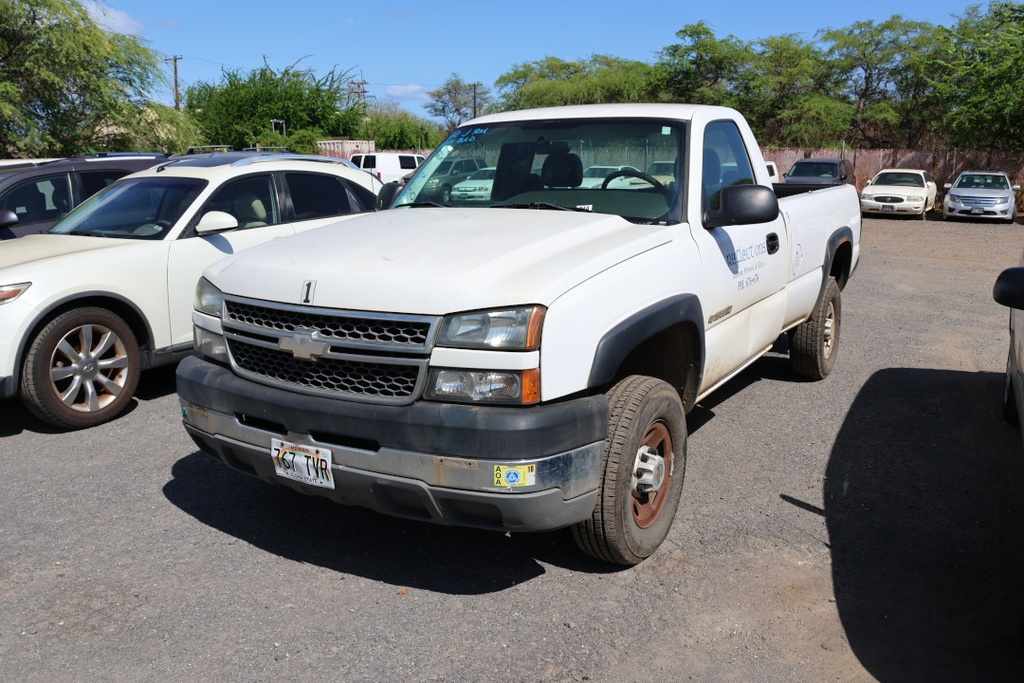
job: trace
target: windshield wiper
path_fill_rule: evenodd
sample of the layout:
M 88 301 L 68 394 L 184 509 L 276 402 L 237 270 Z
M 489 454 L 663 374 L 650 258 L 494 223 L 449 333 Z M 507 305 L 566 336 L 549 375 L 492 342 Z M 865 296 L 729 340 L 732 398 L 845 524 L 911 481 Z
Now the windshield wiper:
M 392 208 L 408 207 L 412 208 L 429 207 L 446 207 L 447 205 L 432 201 L 418 201 L 416 202 L 410 202 L 397 205 L 393 206 Z
M 81 236 L 87 236 L 104 237 L 109 236 L 102 231 L 88 230 L 73 230 L 68 232 L 58 233 L 53 234 L 61 234 Z
M 531 202 L 527 203 L 505 204 L 492 205 L 491 208 L 535 209 L 554 210 L 582 212 L 592 212 L 590 208 L 573 207 L 556 204 L 548 202 Z

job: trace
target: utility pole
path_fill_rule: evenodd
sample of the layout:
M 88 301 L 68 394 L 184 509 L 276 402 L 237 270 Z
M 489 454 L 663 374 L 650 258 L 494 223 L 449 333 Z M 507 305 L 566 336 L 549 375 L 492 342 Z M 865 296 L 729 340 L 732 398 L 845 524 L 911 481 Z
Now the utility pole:
M 178 71 L 178 61 L 183 57 L 179 55 L 163 60 L 173 62 L 174 101 L 175 110 L 180 110 L 180 97 Z
M 475 82 L 471 84 L 473 91 L 473 104 L 472 108 L 473 114 L 473 118 L 477 118 L 477 88 L 483 85 L 481 82 Z
M 362 79 L 362 71 L 360 75 L 360 81 L 349 81 L 349 96 L 357 101 L 361 105 L 359 109 L 363 110 L 367 93 L 365 86 L 370 83 Z M 363 136 L 366 137 L 366 126 L 368 120 L 364 115 L 363 119 L 364 127 Z

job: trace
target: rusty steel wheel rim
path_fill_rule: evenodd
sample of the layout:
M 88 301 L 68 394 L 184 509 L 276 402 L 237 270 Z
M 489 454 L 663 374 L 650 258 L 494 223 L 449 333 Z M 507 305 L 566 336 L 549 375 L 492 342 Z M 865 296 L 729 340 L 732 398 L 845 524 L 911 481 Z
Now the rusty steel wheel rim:
M 641 493 L 636 490 L 631 490 L 631 509 L 633 520 L 639 528 L 646 528 L 650 526 L 658 519 L 672 485 L 672 470 L 673 446 L 670 432 L 666 424 L 659 421 L 649 427 L 640 445 L 641 451 L 647 448 L 652 448 L 658 451 L 664 459 L 664 477 L 657 492 L 651 493 Z

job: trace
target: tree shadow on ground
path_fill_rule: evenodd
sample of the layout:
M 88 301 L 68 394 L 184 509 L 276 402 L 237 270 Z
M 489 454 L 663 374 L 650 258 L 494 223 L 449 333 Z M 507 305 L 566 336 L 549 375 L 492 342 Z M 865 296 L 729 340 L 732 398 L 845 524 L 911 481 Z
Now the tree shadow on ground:
M 837 437 L 826 472 L 825 511 L 831 546 L 835 598 L 851 647 L 867 670 L 880 681 L 1024 681 L 1024 458 L 1020 433 L 1003 422 L 999 411 L 1003 380 L 1001 374 L 891 368 L 874 374 L 856 397 Z

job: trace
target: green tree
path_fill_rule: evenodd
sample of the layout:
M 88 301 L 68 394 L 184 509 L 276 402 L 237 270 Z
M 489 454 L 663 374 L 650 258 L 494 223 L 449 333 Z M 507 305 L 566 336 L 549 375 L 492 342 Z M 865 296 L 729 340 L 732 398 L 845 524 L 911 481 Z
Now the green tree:
M 366 137 L 374 141 L 377 150 L 422 150 L 435 148 L 442 140 L 441 130 L 436 123 L 423 119 L 403 110 L 395 101 L 375 102 L 368 107 L 365 125 Z
M 843 95 L 854 108 L 852 122 L 854 142 L 867 147 L 889 147 L 903 142 L 899 133 L 905 121 L 918 115 L 916 101 L 925 94 L 922 90 L 927 84 L 921 73 L 924 62 L 914 58 L 924 47 L 934 43 L 936 36 L 935 27 L 924 22 L 908 21 L 896 14 L 884 22 L 862 21 L 841 29 L 827 29 L 820 36 L 834 67 L 845 77 Z M 920 140 L 923 133 L 919 128 L 913 138 Z
M 267 144 L 268 135 L 276 130 L 286 133 L 286 138 L 301 137 L 355 136 L 359 134 L 363 105 L 349 100 L 347 84 L 348 72 L 338 73 L 335 68 L 319 79 L 312 71 L 298 69 L 294 66 L 277 71 L 265 63 L 262 67 L 244 73 L 238 70 L 224 71 L 220 84 L 200 82 L 189 87 L 185 94 L 185 108 L 197 123 L 206 142 L 244 148 Z
M 465 121 L 476 116 L 484 111 L 492 100 L 490 88 L 479 83 L 466 83 L 457 73 L 452 73 L 441 87 L 427 93 L 431 101 L 424 105 L 426 109 L 432 116 L 444 120 L 446 127 L 446 133 L 450 133 Z
M 498 108 L 505 111 L 517 109 L 560 105 L 647 101 L 651 95 L 652 67 L 642 62 L 620 59 L 605 55 L 593 55 L 586 60 L 568 61 L 549 56 L 541 60 L 517 65 L 497 79 L 495 84 L 500 94 Z
M 944 104 L 945 123 L 952 142 L 960 146 L 986 149 L 1005 148 L 1024 149 L 1024 90 L 1021 86 L 1021 76 L 1024 72 L 1024 4 L 994 1 L 985 13 L 976 6 L 971 7 L 948 32 L 935 67 L 940 76 L 936 78 L 936 89 Z
M 135 38 L 105 31 L 96 25 L 83 5 L 76 0 L 0 0 L 0 156 L 55 156 L 117 148 L 107 146 L 107 140 L 131 139 L 131 130 L 147 105 L 147 92 L 162 79 L 158 57 Z
M 735 88 L 742 69 L 754 60 L 751 46 L 732 36 L 722 39 L 716 38 L 713 30 L 702 21 L 695 24 L 687 25 L 675 34 L 681 42 L 663 48 L 655 65 L 653 90 L 668 101 L 733 106 L 736 100 Z

